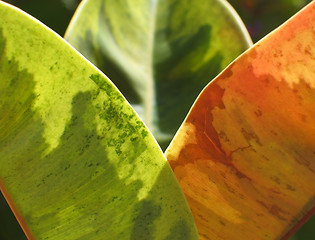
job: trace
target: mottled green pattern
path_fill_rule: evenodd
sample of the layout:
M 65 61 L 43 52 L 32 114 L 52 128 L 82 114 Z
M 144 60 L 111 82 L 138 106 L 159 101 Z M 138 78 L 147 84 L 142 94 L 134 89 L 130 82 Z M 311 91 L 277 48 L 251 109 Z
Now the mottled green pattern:
M 67 31 L 65 38 L 77 49 L 104 72 L 122 92 L 150 129 L 164 150 L 182 122 L 193 102 L 205 85 L 252 43 L 241 21 L 225 0 L 100 0 L 85 0 L 78 9 Z
M 182 232 L 190 239 L 198 239 L 193 219 L 182 192 L 158 146 L 142 122 L 110 81 L 69 46 L 59 37 L 40 24 L 16 9 L 0 2 L 0 179 L 31 230 L 36 239 L 168 239 L 175 234 L 171 239 L 182 239 Z

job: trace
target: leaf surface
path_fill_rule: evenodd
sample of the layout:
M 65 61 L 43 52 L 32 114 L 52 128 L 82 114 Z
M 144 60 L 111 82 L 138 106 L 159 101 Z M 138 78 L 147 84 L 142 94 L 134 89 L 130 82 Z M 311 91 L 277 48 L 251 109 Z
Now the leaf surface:
M 78 9 L 65 35 L 66 40 L 104 72 L 116 85 L 122 92 L 147 125 L 160 144 L 162 149 L 166 148 L 186 115 L 191 105 L 205 85 L 251 44 L 250 38 L 237 14 L 225 0 L 200 0 L 196 1 L 184 0 L 141 0 L 137 1 L 129 0 L 85 0 Z
M 315 75 L 315 1 L 280 28 L 262 40 L 242 55 L 205 88 L 196 101 L 186 119 L 168 149 L 166 155 L 179 181 L 191 207 L 201 239 L 286 239 L 315 212 Z
M 31 17 L 7 4 L 0 1 L 0 187 L 29 239 L 164 239 L 198 239 L 192 216 L 181 190 L 169 166 L 156 142 L 130 106 L 111 82 L 60 37 Z

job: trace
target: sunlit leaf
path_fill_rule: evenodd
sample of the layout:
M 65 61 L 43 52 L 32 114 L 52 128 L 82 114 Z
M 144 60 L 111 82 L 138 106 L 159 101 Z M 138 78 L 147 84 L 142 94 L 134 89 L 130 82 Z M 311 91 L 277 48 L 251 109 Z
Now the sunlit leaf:
M 315 1 L 280 28 L 261 41 L 240 57 L 203 90 L 167 151 L 166 155 L 185 193 L 193 213 L 201 239 L 287 239 L 315 210 L 315 48 Z
M 191 105 L 202 89 L 224 68 L 250 45 L 251 41 L 239 17 L 225 0 L 166 0 L 162 1 L 154 0 L 142 0 L 138 1 L 130 0 L 85 0 L 78 9 L 67 31 L 65 37 L 70 43 L 104 72 L 116 85 L 122 92 L 151 130 L 163 149 L 167 147 L 187 113 Z
M 37 21 L 18 10 L 0 1 L 0 188 L 14 211 L 29 239 L 173 239 L 198 239 L 193 220 L 185 199 L 171 170 L 157 144 L 144 125 L 112 83 L 100 72 L 57 35 Z

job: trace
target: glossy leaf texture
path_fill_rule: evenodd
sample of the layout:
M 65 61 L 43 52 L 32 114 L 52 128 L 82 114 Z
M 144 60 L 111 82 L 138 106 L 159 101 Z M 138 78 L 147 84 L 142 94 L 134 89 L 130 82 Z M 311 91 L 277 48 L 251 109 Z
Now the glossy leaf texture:
M 282 26 L 252 47 L 242 55 L 204 89 L 194 104 L 191 110 L 167 151 L 166 155 L 180 183 L 192 210 L 201 239 L 286 239 L 315 212 L 315 98 L 315 1 Z
M 0 1 L 0 166 L 0 188 L 13 210 L 29 239 L 164 239 L 198 239 L 193 219 L 186 201 L 173 173 L 156 142 L 147 129 L 121 94 L 107 78 L 60 37 L 40 23 L 16 8 Z
M 191 105 L 203 88 L 224 68 L 251 44 L 250 38 L 239 17 L 228 3 L 224 0 L 141 0 L 137 1 L 127 0 L 85 0 L 78 9 L 65 35 L 66 40 L 104 72 L 116 85 L 122 92 L 150 129 L 164 150 L 167 146 L 187 114 Z

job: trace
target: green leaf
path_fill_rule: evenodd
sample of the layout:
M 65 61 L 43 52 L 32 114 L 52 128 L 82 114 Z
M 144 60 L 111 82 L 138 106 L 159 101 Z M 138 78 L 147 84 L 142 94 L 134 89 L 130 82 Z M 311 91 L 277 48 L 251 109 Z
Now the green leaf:
M 157 144 L 137 115 L 110 81 L 63 40 L 53 32 L 34 19 L 17 9 L 0 1 L 0 188 L 13 210 L 29 239 L 135 239 L 198 239 L 193 219 L 181 190 L 170 168 Z
M 186 115 L 192 103 L 206 84 L 251 44 L 250 38 L 237 14 L 225 0 L 201 0 L 197 1 L 183 0 L 170 0 L 166 1 L 150 0 L 129 1 L 115 0 L 84 0 L 78 9 L 64 37 L 77 49 L 112 79 L 144 121 L 157 139 L 163 149 L 166 148 Z

